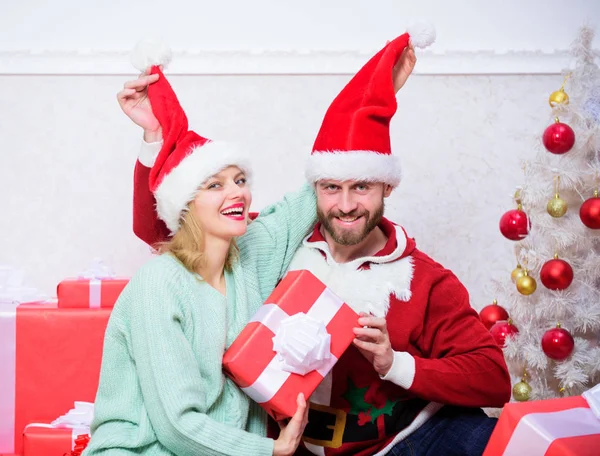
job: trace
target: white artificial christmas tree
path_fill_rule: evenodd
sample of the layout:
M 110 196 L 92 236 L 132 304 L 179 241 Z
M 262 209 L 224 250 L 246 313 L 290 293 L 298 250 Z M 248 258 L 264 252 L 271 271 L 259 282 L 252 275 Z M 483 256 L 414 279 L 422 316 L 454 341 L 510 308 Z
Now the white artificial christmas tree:
M 531 225 L 528 234 L 515 242 L 516 260 L 524 269 L 516 270 L 495 287 L 499 304 L 507 309 L 512 323 L 520 332 L 507 338 L 504 352 L 515 386 L 513 397 L 518 400 L 533 400 L 579 394 L 600 381 L 600 198 L 591 200 L 583 207 L 584 214 L 580 215 L 582 204 L 594 196 L 600 185 L 600 72 L 592 46 L 594 30 L 584 26 L 572 46 L 573 63 L 571 70 L 565 71 L 563 88 L 550 95 L 549 117 L 540 129 L 538 149 L 534 159 L 524 162 L 525 179 L 515 195 Z M 569 136 L 562 125 L 553 125 L 556 119 L 572 128 L 576 143 L 566 152 L 563 140 Z M 491 332 L 497 334 L 507 329 L 500 321 Z M 546 138 L 552 143 L 542 142 L 545 127 L 550 127 Z M 569 335 L 573 336 L 574 344 L 571 352 Z M 568 264 L 572 267 L 573 277 L 570 281 Z M 519 382 L 525 371 L 527 375 L 524 382 Z M 588 228 L 583 221 L 598 228 Z M 526 268 L 529 278 L 522 278 Z M 546 333 L 544 348 L 541 341 Z M 563 262 L 554 260 L 556 254 Z M 557 153 L 550 153 L 548 146 Z

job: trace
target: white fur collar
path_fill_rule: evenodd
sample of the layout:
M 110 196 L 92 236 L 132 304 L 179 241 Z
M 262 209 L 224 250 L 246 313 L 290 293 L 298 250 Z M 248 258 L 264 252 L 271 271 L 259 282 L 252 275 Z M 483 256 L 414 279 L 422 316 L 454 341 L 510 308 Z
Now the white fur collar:
M 385 316 L 389 308 L 391 294 L 401 301 L 409 301 L 411 297 L 410 287 L 413 275 L 413 265 L 411 255 L 400 259 L 406 245 L 406 237 L 401 227 L 396 227 L 397 232 L 398 246 L 392 254 L 381 257 L 367 257 L 358 259 L 348 263 L 337 264 L 332 257 L 326 242 L 322 241 L 314 242 L 308 242 L 308 237 L 304 242 L 302 247 L 298 249 L 290 265 L 289 270 L 299 270 L 304 269 L 310 271 L 357 312 L 370 312 L 376 316 Z M 370 269 L 362 270 L 356 269 L 367 261 L 371 263 Z

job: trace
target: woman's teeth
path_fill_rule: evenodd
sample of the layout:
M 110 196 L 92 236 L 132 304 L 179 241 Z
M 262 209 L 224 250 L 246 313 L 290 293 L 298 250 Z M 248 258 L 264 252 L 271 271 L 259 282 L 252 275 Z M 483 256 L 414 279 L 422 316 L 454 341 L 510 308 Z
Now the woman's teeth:
M 231 209 L 228 209 L 224 211 L 221 212 L 221 214 L 226 215 L 232 215 L 241 216 L 243 213 L 243 208 L 235 208 Z

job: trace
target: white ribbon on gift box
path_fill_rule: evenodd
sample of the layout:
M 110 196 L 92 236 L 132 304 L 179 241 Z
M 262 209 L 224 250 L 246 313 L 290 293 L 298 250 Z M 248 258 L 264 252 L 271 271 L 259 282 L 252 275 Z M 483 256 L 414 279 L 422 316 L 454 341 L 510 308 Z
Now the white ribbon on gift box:
M 14 445 L 15 425 L 14 421 L 15 413 L 15 399 L 16 357 L 16 305 L 4 303 L 0 303 L 0 361 L 0 403 L 0 453 L 14 453 Z
M 272 399 L 292 373 L 285 370 L 281 358 L 278 354 L 270 362 L 251 386 L 240 388 L 257 403 L 265 403 Z M 343 304 L 343 300 L 326 288 L 314 303 L 306 314 L 309 318 L 322 322 L 325 326 L 332 320 Z M 276 304 L 266 304 L 261 306 L 250 322 L 260 322 L 277 335 L 283 321 L 291 317 Z M 325 377 L 337 361 L 337 357 L 330 353 L 327 355 L 323 355 L 316 372 Z M 294 366 L 287 366 L 288 371 Z M 289 360 L 294 356 L 290 354 Z
M 9 266 L 0 265 L 0 361 L 0 411 L 0 453 L 14 453 L 14 445 L 15 425 L 14 421 L 15 413 L 16 345 L 16 309 L 19 304 L 24 302 L 39 301 L 48 298 L 34 288 L 23 286 L 24 270 L 15 269 Z
M 595 414 L 592 407 L 597 410 L 600 405 L 600 385 L 597 386 L 583 393 L 583 396 L 589 404 L 590 408 L 579 407 L 555 412 L 543 413 L 530 413 L 520 419 L 504 451 L 503 456 L 543 456 L 555 439 L 600 434 L 600 419 Z
M 596 417 L 600 420 L 600 383 L 594 387 L 582 393 L 582 395 L 587 402 L 590 408 Z
M 74 402 L 74 409 L 72 409 L 66 414 L 58 418 L 51 423 L 32 423 L 27 425 L 25 429 L 32 427 L 37 427 L 53 429 L 72 429 L 71 451 L 75 448 L 75 441 L 78 436 L 84 434 L 90 434 L 90 428 L 94 415 L 94 403 L 79 401 Z
M 80 273 L 79 278 L 89 280 L 89 308 L 101 308 L 101 290 L 102 280 L 109 280 L 114 278 L 114 274 L 110 268 L 104 264 L 102 260 L 96 257 L 89 268 L 81 274 Z

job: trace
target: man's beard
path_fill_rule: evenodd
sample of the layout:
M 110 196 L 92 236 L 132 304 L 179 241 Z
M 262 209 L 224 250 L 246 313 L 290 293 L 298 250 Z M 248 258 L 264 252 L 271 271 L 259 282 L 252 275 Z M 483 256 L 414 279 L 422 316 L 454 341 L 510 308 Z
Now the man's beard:
M 356 210 L 349 213 L 345 213 L 340 211 L 331 212 L 326 215 L 317 207 L 318 219 L 324 228 L 338 245 L 350 246 L 358 244 L 364 240 L 369 235 L 372 230 L 380 224 L 384 213 L 384 202 L 382 198 L 381 204 L 372 215 L 369 211 L 364 210 L 360 211 Z M 337 232 L 332 220 L 337 217 L 362 217 L 366 218 L 364 227 L 360 232 L 356 232 L 349 230 L 339 229 Z

